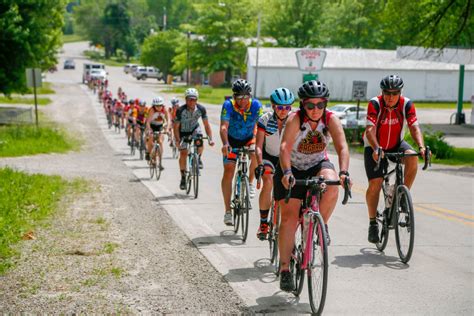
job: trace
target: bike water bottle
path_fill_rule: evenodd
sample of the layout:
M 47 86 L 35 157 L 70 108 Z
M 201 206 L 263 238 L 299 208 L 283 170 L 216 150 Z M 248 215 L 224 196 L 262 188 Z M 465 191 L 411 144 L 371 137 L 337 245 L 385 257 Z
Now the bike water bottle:
M 390 208 L 393 202 L 395 187 L 395 185 L 394 184 L 390 185 L 385 184 L 386 201 L 386 205 L 389 209 Z
M 308 235 L 308 230 L 311 216 L 309 211 L 306 211 L 303 215 L 303 230 L 302 239 L 303 249 L 305 249 L 305 243 L 307 239 Z

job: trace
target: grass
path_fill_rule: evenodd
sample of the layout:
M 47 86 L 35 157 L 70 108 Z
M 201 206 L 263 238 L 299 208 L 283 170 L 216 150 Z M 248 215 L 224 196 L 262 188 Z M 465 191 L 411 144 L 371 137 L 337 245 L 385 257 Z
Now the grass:
M 200 95 L 199 99 L 203 102 L 213 104 L 221 105 L 224 101 L 224 96 L 231 96 L 232 94 L 231 88 L 214 88 L 207 86 L 197 86 Z M 416 108 L 431 109 L 453 109 L 453 110 L 457 108 L 457 102 L 420 102 L 414 101 Z M 167 93 L 173 93 L 177 94 L 184 95 L 184 91 L 189 87 L 173 87 L 168 89 L 162 90 L 162 92 Z M 328 104 L 328 106 L 332 106 L 336 104 L 357 104 L 357 102 L 347 101 L 343 101 L 331 100 Z M 265 104 L 270 102 L 268 98 L 260 98 L 261 103 Z M 463 108 L 467 109 L 471 106 L 469 102 L 463 102 Z M 360 106 L 366 108 L 368 102 L 364 101 L 360 101 Z M 297 99 L 293 106 L 296 107 L 300 105 Z
M 231 96 L 233 91 L 229 88 L 213 88 L 208 86 L 204 87 L 200 87 L 196 87 L 199 93 L 199 100 L 206 103 L 214 104 L 218 105 L 222 105 L 225 100 L 225 96 Z M 174 93 L 184 95 L 185 90 L 189 87 L 174 87 L 172 88 L 161 91 L 167 93 Z
M 108 242 L 104 245 L 103 250 L 103 252 L 109 254 L 113 253 L 114 251 L 118 246 L 118 244 L 109 242 Z
M 69 43 L 74 42 L 85 41 L 86 39 L 81 36 L 82 35 L 74 34 L 67 34 L 69 35 L 64 34 L 63 33 L 62 38 L 63 43 Z
M 51 87 L 51 83 L 49 82 L 43 82 L 41 88 L 37 88 L 37 93 L 38 95 L 49 94 L 54 94 L 55 92 Z M 33 95 L 34 93 L 33 88 L 29 88 L 27 94 L 29 94 Z
M 23 104 L 34 105 L 34 98 L 16 97 L 12 97 L 0 96 L 0 104 Z M 42 97 L 38 98 L 37 99 L 38 105 L 47 105 L 51 103 L 53 101 L 49 98 Z
M 472 148 L 456 148 L 455 146 L 453 157 L 452 157 L 448 159 L 441 159 L 433 158 L 432 162 L 435 163 L 445 164 L 450 165 L 459 165 L 474 166 L 474 149 Z
M 0 157 L 13 157 L 46 153 L 64 153 L 69 151 L 78 149 L 80 145 L 79 141 L 68 136 L 65 131 L 52 126 L 46 125 L 42 126 L 40 125 L 38 129 L 33 125 L 14 125 L 10 126 L 0 126 Z
M 102 53 L 96 51 L 86 50 L 85 52 L 84 50 L 84 55 L 94 61 L 98 62 L 103 63 L 108 66 L 111 66 L 122 67 L 129 63 L 134 63 L 139 64 L 139 60 L 132 58 L 128 61 L 124 58 L 113 56 L 107 59 L 105 57 Z
M 13 265 L 13 258 L 16 253 L 13 246 L 20 241 L 25 233 L 32 230 L 45 219 L 54 213 L 59 205 L 59 202 L 62 197 L 69 189 L 74 190 L 75 185 L 71 182 L 70 183 L 58 176 L 50 176 L 38 174 L 28 174 L 8 168 L 0 168 L 0 274 L 4 273 L 7 269 Z

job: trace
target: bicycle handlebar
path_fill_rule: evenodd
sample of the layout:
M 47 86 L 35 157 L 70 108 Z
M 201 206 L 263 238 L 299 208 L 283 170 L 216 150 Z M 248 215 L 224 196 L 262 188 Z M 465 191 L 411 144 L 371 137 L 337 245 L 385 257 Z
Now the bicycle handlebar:
M 384 156 L 389 157 L 400 159 L 400 158 L 414 156 L 421 156 L 421 153 L 413 153 L 409 154 L 401 152 L 399 153 L 383 153 Z M 422 169 L 422 170 L 426 170 L 429 164 L 430 168 L 431 166 L 431 151 L 429 146 L 426 146 L 425 150 L 425 154 L 423 158 L 424 160 L 424 165 Z M 380 166 L 382 158 L 382 150 L 380 147 L 378 150 L 378 159 L 375 166 L 374 171 L 377 172 L 380 168 Z
M 291 191 L 294 183 L 294 186 L 316 187 L 317 190 L 319 190 L 327 185 L 341 185 L 340 180 L 325 180 L 323 176 L 318 177 L 314 177 L 310 179 L 295 179 L 292 175 L 290 178 L 290 185 L 285 198 L 285 203 L 288 203 L 291 195 Z M 346 177 L 344 183 L 344 197 L 342 203 L 343 205 L 347 204 L 349 197 L 352 198 L 352 195 L 349 186 L 349 179 L 350 178 Z

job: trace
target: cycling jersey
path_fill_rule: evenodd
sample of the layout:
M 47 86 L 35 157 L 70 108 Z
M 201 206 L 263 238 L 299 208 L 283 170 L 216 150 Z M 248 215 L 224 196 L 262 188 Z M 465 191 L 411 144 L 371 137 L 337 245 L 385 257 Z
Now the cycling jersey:
M 208 118 L 206 108 L 199 104 L 196 104 L 194 111 L 189 110 L 186 104 L 178 108 L 174 122 L 180 123 L 180 132 L 186 133 L 190 133 L 199 127 L 199 118 L 203 118 L 201 119 L 204 120 Z
M 410 99 L 403 96 L 400 96 L 398 103 L 393 109 L 386 107 L 382 95 L 372 98 L 369 102 L 367 112 L 367 126 L 376 126 L 376 136 L 380 147 L 385 150 L 390 150 L 398 146 L 404 137 L 404 117 L 408 125 L 409 126 L 418 125 L 415 107 L 413 103 Z M 364 146 L 367 147 L 370 145 L 364 132 Z
M 250 99 L 248 109 L 240 110 L 233 99 L 228 99 L 223 104 L 221 112 L 221 121 L 225 121 L 229 122 L 228 135 L 234 139 L 239 140 L 245 140 L 254 136 L 256 131 L 256 124 L 263 111 L 261 103 L 256 99 Z
M 260 117 L 257 124 L 257 129 L 264 132 L 265 136 L 263 148 L 265 152 L 272 156 L 277 157 L 279 156 L 281 138 L 281 134 L 278 129 L 278 119 L 275 112 L 267 112 Z
M 166 116 L 166 110 L 163 106 L 161 110 L 156 110 L 153 106 L 149 111 L 149 116 L 151 116 L 151 120 L 150 124 L 155 125 L 163 125 L 167 117 Z
M 327 127 L 333 113 L 326 109 L 325 122 L 321 118 L 319 121 L 315 129 L 312 129 L 308 118 L 304 117 L 303 122 L 297 136 L 291 153 L 291 166 L 299 170 L 307 170 L 316 165 L 328 159 L 326 148 L 330 140 L 330 136 L 325 136 L 324 131 Z M 298 113 L 300 110 L 294 115 L 299 115 Z
M 136 117 L 137 122 L 142 123 L 144 123 L 146 120 L 148 113 L 148 111 L 149 109 L 145 107 L 145 109 L 144 110 L 140 110 L 139 107 L 137 107 L 133 109 L 132 115 L 135 119 Z

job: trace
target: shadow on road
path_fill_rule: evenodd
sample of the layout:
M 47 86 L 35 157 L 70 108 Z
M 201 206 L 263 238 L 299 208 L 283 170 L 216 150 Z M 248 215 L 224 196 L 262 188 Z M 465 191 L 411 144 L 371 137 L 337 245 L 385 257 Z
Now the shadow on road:
M 363 266 L 370 266 L 375 267 L 384 266 L 396 270 L 402 270 L 407 269 L 410 265 L 402 263 L 398 257 L 392 256 L 386 256 L 384 253 L 372 248 L 360 248 L 360 254 L 353 255 L 339 256 L 335 256 L 335 258 L 330 264 L 343 268 L 349 268 L 354 269 L 359 268 Z
M 257 305 L 249 306 L 249 309 L 253 311 L 256 314 L 281 314 L 285 315 L 302 314 L 306 314 L 311 313 L 311 309 L 309 303 L 300 303 L 300 298 L 284 292 L 283 291 L 279 291 L 270 296 L 264 297 L 260 297 L 256 299 Z
M 236 235 L 233 230 L 224 230 L 217 236 L 208 236 L 195 238 L 190 241 L 198 248 L 213 244 L 218 245 L 226 244 L 232 246 L 240 246 L 244 245 L 240 235 Z
M 230 282 L 240 282 L 257 280 L 263 283 L 272 283 L 278 280 L 278 279 L 274 273 L 274 270 L 268 258 L 263 258 L 254 262 L 254 267 L 250 268 L 246 268 L 230 269 L 228 273 L 224 277 Z
M 174 194 L 166 196 L 162 196 L 154 198 L 153 200 L 157 202 L 162 203 L 165 201 L 174 200 L 193 200 L 194 198 L 193 196 L 184 194 L 182 193 L 174 193 Z

